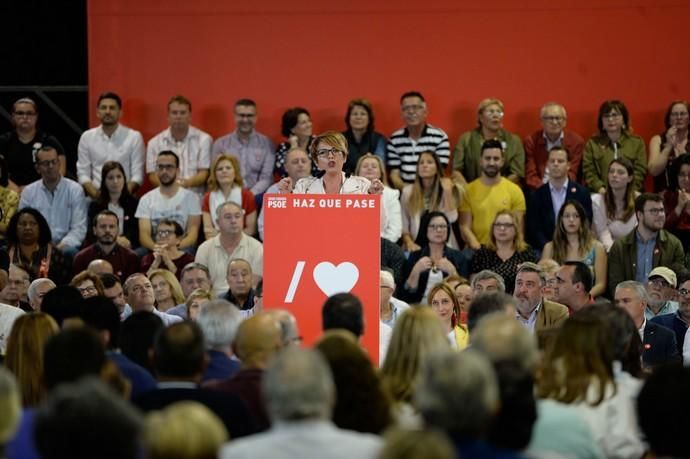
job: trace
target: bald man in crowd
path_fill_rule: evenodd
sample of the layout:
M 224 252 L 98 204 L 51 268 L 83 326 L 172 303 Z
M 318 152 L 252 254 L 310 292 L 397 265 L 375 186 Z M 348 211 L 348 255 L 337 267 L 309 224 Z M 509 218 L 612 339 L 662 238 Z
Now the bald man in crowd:
M 241 322 L 237 333 L 234 346 L 234 352 L 241 361 L 242 366 L 239 372 L 230 378 L 222 381 L 215 381 L 207 385 L 208 388 L 225 392 L 230 392 L 240 397 L 245 403 L 254 417 L 258 429 L 262 431 L 269 429 L 270 424 L 261 393 L 261 384 L 266 367 L 273 356 L 283 348 L 282 329 L 274 314 L 261 312 Z

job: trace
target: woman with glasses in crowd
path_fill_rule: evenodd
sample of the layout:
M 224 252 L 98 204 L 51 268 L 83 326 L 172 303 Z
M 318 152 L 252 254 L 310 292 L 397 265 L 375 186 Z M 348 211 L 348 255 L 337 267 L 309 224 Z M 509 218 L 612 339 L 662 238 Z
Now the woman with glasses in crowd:
M 606 193 L 607 173 L 611 160 L 622 157 L 628 159 L 634 166 L 634 177 L 633 184 L 636 191 L 642 190 L 643 184 L 647 169 L 645 145 L 642 138 L 632 133 L 629 114 L 625 105 L 620 100 L 607 100 L 600 106 L 597 123 L 599 132 L 586 142 L 583 157 L 583 175 L 589 189 L 594 193 Z
M 690 117 L 689 113 L 690 105 L 685 100 L 677 100 L 672 102 L 667 109 L 664 120 L 665 130 L 660 134 L 652 137 L 649 144 L 649 157 L 648 168 L 649 172 L 654 178 L 654 192 L 662 192 L 666 190 L 675 188 L 674 163 L 676 159 L 690 152 L 690 144 L 688 140 L 688 130 L 690 123 Z
M 459 274 L 467 277 L 469 264 L 465 256 L 459 251 L 452 248 L 447 244 L 451 230 L 449 220 L 443 212 L 436 211 L 427 213 L 422 219 L 419 234 L 416 242 L 422 248 L 411 253 L 407 261 L 405 272 L 405 281 L 402 291 L 402 299 L 410 303 L 427 303 L 428 294 L 433 286 L 450 276 Z
M 169 271 L 179 278 L 180 278 L 183 268 L 189 263 L 194 262 L 194 256 L 179 249 L 179 244 L 185 232 L 178 222 L 168 219 L 163 219 L 159 223 L 156 229 L 154 250 L 143 257 L 141 261 L 141 271 L 147 274 L 157 269 L 164 269 Z

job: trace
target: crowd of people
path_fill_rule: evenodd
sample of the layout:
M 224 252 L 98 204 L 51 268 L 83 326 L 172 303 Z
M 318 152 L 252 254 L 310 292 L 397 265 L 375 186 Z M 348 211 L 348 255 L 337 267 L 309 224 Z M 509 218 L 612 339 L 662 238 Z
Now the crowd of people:
M 543 128 L 523 139 L 503 127 L 504 106 L 499 99 L 483 99 L 477 108 L 477 127 L 461 135 L 453 151 L 444 130 L 427 123 L 428 106 L 421 92 L 407 92 L 399 98 L 403 127 L 387 137 L 375 130 L 373 106 L 362 98 L 349 102 L 343 130 L 313 134 L 310 111 L 298 106 L 285 111 L 280 130 L 286 140 L 275 147 L 270 138 L 256 131 L 257 105 L 248 98 L 234 104 L 235 131 L 216 140 L 192 124 L 192 103 L 183 96 L 172 97 L 167 106 L 169 127 L 145 143 L 139 132 L 120 123 L 123 99 L 111 91 L 98 96 L 96 112 L 100 125 L 82 133 L 76 165 L 67 164 L 64 146 L 38 125 L 38 104 L 26 97 L 12 105 L 13 131 L 0 135 L 0 350 L 7 370 L 0 371 L 0 405 L 8 415 L 0 424 L 0 444 L 9 458 L 95 457 L 207 458 L 272 457 L 564 457 L 591 458 L 690 457 L 683 440 L 686 397 L 680 384 L 690 379 L 682 364 L 690 362 L 690 272 L 686 255 L 690 241 L 690 163 L 688 102 L 672 101 L 659 134 L 646 143 L 632 131 L 629 111 L 620 100 L 605 101 L 598 111 L 598 133 L 587 141 L 567 128 L 567 112 L 560 103 L 546 103 L 539 114 Z M 299 324 L 289 312 L 263 302 L 263 239 L 281 228 L 265 228 L 262 207 L 264 193 L 380 194 L 380 324 L 364 324 L 362 302 L 348 293 L 330 296 L 321 307 L 324 333 L 312 350 L 300 346 Z M 366 330 L 376 329 L 380 338 L 379 361 L 372 360 L 358 343 Z

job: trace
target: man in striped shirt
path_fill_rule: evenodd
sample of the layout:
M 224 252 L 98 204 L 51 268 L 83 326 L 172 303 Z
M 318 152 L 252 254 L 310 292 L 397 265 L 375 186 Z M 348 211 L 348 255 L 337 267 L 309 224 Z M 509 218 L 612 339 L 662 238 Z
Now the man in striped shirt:
M 435 153 L 444 167 L 448 165 L 450 157 L 448 135 L 442 130 L 426 123 L 426 119 L 428 112 L 425 100 L 421 93 L 414 91 L 401 95 L 401 114 L 406 126 L 396 131 L 390 136 L 387 146 L 387 166 L 390 172 L 390 181 L 395 188 L 400 189 L 407 183 L 412 183 L 415 178 L 419 154 L 426 151 Z

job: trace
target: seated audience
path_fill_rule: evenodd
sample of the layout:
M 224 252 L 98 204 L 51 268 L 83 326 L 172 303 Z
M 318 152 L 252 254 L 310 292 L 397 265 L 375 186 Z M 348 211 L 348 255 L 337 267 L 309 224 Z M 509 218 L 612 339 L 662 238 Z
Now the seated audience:
M 47 278 L 38 278 L 31 282 L 27 291 L 27 296 L 31 309 L 38 312 L 41 311 L 41 305 L 44 295 L 50 290 L 56 287 L 55 283 L 51 280 Z
M 474 295 L 474 292 L 470 283 L 470 282 L 463 278 L 455 285 L 454 290 L 460 309 L 459 322 L 463 325 L 467 323 L 467 314 L 469 307 Z M 450 277 L 444 281 L 449 284 Z
M 7 282 L 5 286 L 0 292 L 0 302 L 8 305 L 17 307 L 26 312 L 31 312 L 32 308 L 28 302 L 27 292 L 31 282 L 30 274 L 25 266 L 15 264 L 11 264 L 9 268 L 9 273 Z
M 180 317 L 168 314 L 163 311 L 159 311 L 155 306 L 156 300 L 152 283 L 143 273 L 136 273 L 127 278 L 123 285 L 123 290 L 125 297 L 133 312 L 142 311 L 146 311 L 151 312 L 158 316 L 163 322 L 167 326 L 182 320 Z
M 19 210 L 12 218 L 8 226 L 7 239 L 10 262 L 24 266 L 29 270 L 31 278 L 47 277 L 59 285 L 66 283 L 70 279 L 71 267 L 71 259 L 66 256 L 51 243 L 51 230 L 45 218 L 35 209 L 28 207 Z
M 456 223 L 458 219 L 458 206 L 460 202 L 460 194 L 450 178 L 443 177 L 443 170 L 439 159 L 433 152 L 425 151 L 420 153 L 417 161 L 415 178 L 413 183 L 405 185 L 401 193 L 402 223 L 402 236 L 403 248 L 407 251 L 413 252 L 422 248 L 414 242 L 418 239 L 422 217 L 430 212 L 443 212 L 451 225 Z M 450 230 L 449 244 L 452 248 L 459 249 L 459 244 L 451 226 Z
M 338 331 L 332 330 L 324 334 L 315 347 L 326 360 L 332 373 L 336 391 L 335 403 L 332 416 L 333 423 L 340 428 L 360 432 L 380 434 L 387 428 L 391 421 L 390 402 L 388 396 L 383 390 L 378 372 L 374 368 L 370 359 L 352 335 Z M 357 391 L 352 391 L 354 387 L 358 387 Z
M 223 295 L 218 297 L 228 301 L 237 306 L 241 311 L 245 311 L 245 315 L 250 314 L 254 307 L 254 299 L 255 291 L 252 285 L 252 281 L 253 275 L 251 265 L 244 259 L 237 258 L 232 260 L 228 263 L 226 281 L 227 279 L 228 289 Z
M 283 330 L 277 316 L 273 312 L 279 310 L 271 310 L 271 313 L 261 312 L 241 322 L 238 327 L 233 346 L 233 350 L 241 363 L 241 368 L 229 379 L 210 381 L 204 385 L 210 389 L 233 393 L 243 400 L 255 420 L 258 431 L 264 431 L 271 427 L 261 389 L 266 367 L 282 348 L 288 345 L 289 341 L 283 338 Z
M 608 170 L 606 190 L 603 194 L 599 193 L 592 194 L 593 220 L 592 228 L 596 237 L 604 246 L 607 253 L 615 241 L 623 237 L 632 231 L 638 223 L 635 208 L 635 200 L 639 193 L 635 189 L 633 182 L 634 172 L 632 163 L 624 157 L 614 158 L 610 163 Z
M 589 424 L 596 441 L 607 457 L 624 458 L 641 458 L 645 449 L 638 429 L 633 403 L 637 394 L 635 387 L 639 388 L 639 384 L 618 384 L 614 377 L 613 363 L 614 353 L 610 346 L 605 319 L 585 313 L 574 313 L 564 324 L 543 361 L 537 386 L 537 393 L 540 398 L 552 399 L 559 402 L 579 407 L 580 413 Z
M 554 102 L 548 102 L 542 106 L 540 114 L 541 123 L 543 128 L 524 139 L 525 161 L 525 181 L 528 188 L 532 190 L 536 190 L 549 181 L 553 169 L 549 163 L 549 152 L 556 147 L 562 148 L 569 152 L 569 160 L 570 166 L 567 173 L 570 183 L 580 182 L 581 166 L 584 144 L 584 138 L 570 130 L 565 130 L 567 119 L 566 107 Z
M 0 236 L 5 236 L 8 224 L 11 218 L 17 210 L 20 198 L 17 192 L 5 186 L 0 185 Z M 7 177 L 6 163 L 2 154 L 2 150 L 0 150 L 0 177 Z
M 686 275 L 679 278 L 678 299 L 678 309 L 673 313 L 658 315 L 650 319 L 651 322 L 661 325 L 674 331 L 679 352 L 683 356 L 684 364 L 690 363 L 690 341 L 688 341 L 689 348 L 685 350 L 685 338 L 690 322 L 690 278 Z
M 508 295 L 503 292 L 495 291 L 490 291 L 475 296 L 470 306 L 467 325 L 468 330 L 471 334 L 483 318 L 493 313 L 499 313 L 513 319 L 517 316 L 517 303 L 514 297 Z
M 194 256 L 189 253 L 179 249 L 180 242 L 184 235 L 184 231 L 178 222 L 167 218 L 159 221 L 155 234 L 155 245 L 153 251 L 146 254 L 141 260 L 141 271 L 149 275 L 153 270 L 163 269 L 172 273 L 179 279 L 183 267 L 194 261 Z
M 445 214 L 438 211 L 426 213 L 421 222 L 420 229 L 416 243 L 421 249 L 411 253 L 407 261 L 405 270 L 406 278 L 402 292 L 402 299 L 410 303 L 427 303 L 428 293 L 434 285 L 450 275 L 457 274 L 468 275 L 468 261 L 460 251 L 451 248 L 448 243 L 452 229 L 449 221 Z
M 594 300 L 590 292 L 593 284 L 593 277 L 591 269 L 584 263 L 580 261 L 565 261 L 559 269 L 556 275 L 556 283 L 553 289 L 555 301 L 567 306 L 571 314 L 580 310 L 593 303 Z
M 545 285 L 543 288 L 544 299 L 545 298 L 551 301 L 557 301 L 554 294 L 553 290 L 557 282 L 556 273 L 560 269 L 560 265 L 555 260 L 551 259 L 546 260 L 542 259 L 537 263 L 543 271 L 545 276 Z
M 128 247 L 119 244 L 119 216 L 110 210 L 103 210 L 94 217 L 92 231 L 95 238 L 95 242 L 77 253 L 74 258 L 72 269 L 75 274 L 86 270 L 91 262 L 97 259 L 107 261 L 111 266 L 114 274 L 121 278 L 126 278 L 130 275 L 139 271 L 139 260 L 136 253 Z
M 8 339 L 4 362 L 5 366 L 13 373 L 21 390 L 21 402 L 23 407 L 34 407 L 42 401 L 45 389 L 43 385 L 42 374 L 44 347 L 47 340 L 59 331 L 57 324 L 48 314 L 37 312 L 20 316 L 15 321 Z
M 94 377 L 79 381 L 75 378 L 73 383 L 57 387 L 45 403 L 35 413 L 35 446 L 43 459 L 59 459 L 63 458 L 82 459 L 92 458 L 95 454 L 104 459 L 138 459 L 141 455 L 141 434 L 142 424 L 141 415 L 129 404 L 96 378 Z
M 342 133 L 347 140 L 349 155 L 344 169 L 346 173 L 353 173 L 356 175 L 361 175 L 357 170 L 359 169 L 358 165 L 362 157 L 371 153 L 383 161 L 386 157 L 386 137 L 375 131 L 374 115 L 372 107 L 369 101 L 365 99 L 353 99 L 349 102 L 345 120 L 347 130 Z
M 474 253 L 471 264 L 470 272 L 475 273 L 485 270 L 490 270 L 501 275 L 505 282 L 506 293 L 512 294 L 514 289 L 516 272 L 519 265 L 525 262 L 537 261 L 534 251 L 525 243 L 519 221 L 514 213 L 504 210 L 497 213 L 492 224 L 492 228 L 489 242 Z
M 180 272 L 180 283 L 184 296 L 189 300 L 192 293 L 198 290 L 208 292 L 211 299 L 217 297 L 212 293 L 211 284 L 208 268 L 204 265 L 196 262 L 191 262 L 184 267 Z M 180 304 L 168 310 L 168 314 L 178 315 L 184 319 L 188 318 L 189 309 L 186 301 L 184 304 Z
M 648 296 L 648 301 L 644 313 L 646 319 L 649 320 L 656 316 L 674 313 L 678 309 L 677 276 L 673 271 L 663 266 L 660 266 L 653 269 L 649 274 L 647 283 L 645 285 Z
M 257 215 L 255 198 L 252 192 L 244 186 L 238 159 L 234 156 L 222 154 L 214 160 L 207 184 L 208 190 L 204 195 L 201 203 L 203 228 L 206 241 L 217 235 L 219 231 L 219 226 L 216 218 L 216 211 L 221 204 L 228 202 L 234 202 L 242 207 L 244 233 L 252 236 L 256 234 Z
M 275 456 L 278 450 L 285 456 L 297 457 L 362 458 L 375 458 L 381 446 L 381 440 L 375 435 L 355 432 L 338 428 L 331 421 L 336 393 L 332 375 L 323 358 L 317 351 L 291 348 L 285 350 L 269 363 L 262 384 L 267 410 L 274 426 L 266 432 L 257 434 L 245 439 L 235 440 L 225 445 L 220 451 L 218 458 L 223 459 L 245 457 L 264 457 Z
M 93 221 L 97 214 L 108 209 L 117 215 L 119 230 L 117 238 L 117 243 L 122 246 L 133 250 L 139 247 L 138 222 L 135 215 L 139 200 L 131 194 L 127 182 L 127 177 L 123 167 L 120 163 L 113 161 L 108 161 L 103 164 L 101 176 L 100 189 L 98 196 L 90 203 L 88 211 L 89 221 Z
M 680 240 L 684 248 L 690 247 L 690 155 L 685 154 L 674 160 L 674 166 L 671 172 L 677 180 L 675 180 L 676 186 L 668 187 L 663 194 L 666 217 L 665 228 Z
M 125 296 L 123 292 L 121 280 L 113 274 L 106 273 L 98 275 L 103 285 L 103 296 L 109 299 L 117 306 L 121 321 L 130 315 L 132 311 L 130 306 L 126 304 Z
M 561 208 L 557 218 L 558 224 L 552 241 L 546 244 L 542 253 L 542 259 L 552 258 L 560 264 L 567 260 L 584 262 L 592 270 L 595 282 L 590 292 L 591 296 L 598 296 L 606 293 L 607 265 L 607 255 L 604 246 L 591 234 L 590 224 L 584 209 L 578 201 L 567 201 Z
M 77 289 L 83 298 L 85 299 L 97 296 L 104 296 L 104 289 L 100 277 L 88 271 L 82 271 L 73 277 L 73 278 L 69 285 Z
M 217 453 L 223 443 L 228 440 L 228 433 L 221 420 L 210 410 L 202 404 L 191 401 L 185 401 L 172 404 L 162 410 L 149 413 L 144 422 L 143 438 L 148 459 L 212 459 L 217 457 Z
M 629 113 L 625 105 L 620 100 L 607 100 L 600 105 L 597 123 L 598 133 L 588 140 L 585 146 L 583 157 L 583 178 L 591 192 L 604 194 L 606 190 L 607 178 L 605 174 L 609 169 L 609 164 L 613 159 L 621 157 L 628 159 L 634 167 L 634 174 L 633 185 L 635 191 L 642 191 L 647 165 L 645 146 L 642 138 L 632 133 Z
M 434 354 L 451 348 L 437 315 L 429 308 L 413 306 L 400 317 L 396 323 L 381 371 L 382 385 L 393 401 L 393 414 L 396 424 L 405 428 L 418 428 L 420 424 L 420 419 L 413 402 L 422 365 Z
M 7 442 L 13 437 L 19 426 L 22 415 L 22 409 L 20 392 L 20 388 L 11 372 L 4 368 L 0 368 L 0 412 L 4 413 L 0 422 L 0 450 L 4 453 Z
M 652 269 L 658 266 L 666 266 L 678 275 L 687 272 L 684 263 L 684 252 L 681 242 L 674 236 L 663 229 L 665 218 L 665 211 L 661 197 L 656 194 L 644 193 L 636 198 L 635 208 L 638 224 L 634 230 L 622 238 L 614 242 L 609 253 L 608 283 L 611 294 L 619 283 L 625 280 L 635 280 L 641 283 L 645 283 Z
M 525 175 L 525 154 L 522 143 L 519 137 L 503 129 L 504 105 L 499 99 L 487 98 L 480 102 L 477 111 L 478 127 L 461 135 L 455 148 L 453 159 L 454 176 L 462 183 L 469 183 L 479 178 L 483 169 L 481 158 L 483 150 L 483 145 L 486 141 L 493 140 L 501 144 L 504 155 L 505 162 L 500 165 L 497 173 L 514 183 L 518 184 Z
M 144 311 L 140 311 L 131 313 L 121 324 L 119 347 L 123 355 L 147 370 L 153 375 L 156 373 L 150 358 L 153 348 L 154 338 L 165 326 L 161 319 L 152 312 Z
M 380 321 L 391 327 L 394 327 L 397 320 L 410 306 L 405 302 L 394 297 L 396 286 L 392 273 L 388 270 L 382 269 L 380 272 Z
M 519 266 L 517 270 L 515 290 L 513 294 L 517 305 L 517 319 L 528 331 L 538 334 L 543 330 L 560 327 L 568 316 L 568 310 L 566 306 L 546 299 L 543 293 L 545 285 L 545 275 L 540 266 L 530 262 L 525 262 Z
M 690 106 L 687 101 L 675 100 L 668 106 L 664 119 L 665 130 L 661 133 L 652 137 L 649 143 L 649 152 L 648 173 L 653 176 L 654 186 L 653 191 L 659 193 L 676 187 L 675 170 L 677 166 L 676 161 L 690 152 L 690 143 L 688 143 L 688 128 L 690 124 L 690 118 L 689 114 Z
M 366 153 L 361 156 L 356 164 L 355 175 L 363 177 L 372 182 L 379 179 L 384 185 L 381 201 L 381 205 L 384 209 L 385 218 L 381 222 L 381 237 L 395 243 L 400 239 L 403 229 L 403 220 L 401 214 L 400 192 L 388 186 L 385 169 L 381 158 L 370 153 Z
M 155 299 L 156 309 L 162 312 L 166 312 L 177 305 L 185 303 L 185 299 L 180 285 L 176 278 L 171 272 L 164 269 L 155 269 L 149 271 L 148 277 L 152 285 Z
M 381 459 L 415 459 L 421 457 L 428 459 L 452 459 L 457 457 L 454 449 L 447 436 L 441 432 L 431 429 L 418 429 L 414 430 L 395 428 L 387 430 L 384 436 L 384 445 L 378 458 Z
M 486 292 L 498 292 L 505 293 L 506 289 L 504 280 L 502 276 L 490 270 L 482 270 L 471 277 L 471 287 L 474 296 Z
M 255 285 L 263 274 L 263 245 L 258 241 L 242 231 L 242 209 L 237 203 L 227 202 L 216 208 L 216 219 L 219 225 L 219 233 L 212 238 L 202 243 L 196 251 L 195 262 L 202 264 L 208 268 L 214 293 L 218 296 L 228 289 L 227 277 L 228 266 L 231 260 L 240 258 L 250 263 L 253 276 L 250 280 L 251 284 Z
M 201 217 L 201 210 L 198 196 L 193 192 L 181 186 L 178 179 L 178 175 L 180 171 L 180 158 L 170 150 L 161 151 L 156 160 L 156 181 L 160 186 L 144 194 L 139 202 L 135 215 L 139 223 L 139 240 L 142 247 L 155 251 L 156 245 L 153 238 L 157 233 L 157 227 L 161 220 L 168 219 L 176 221 L 184 230 L 184 236 L 179 242 L 179 247 L 183 249 L 196 246 Z
M 527 224 L 529 241 L 537 251 L 541 251 L 546 243 L 552 240 L 557 221 L 556 217 L 564 203 L 571 200 L 578 201 L 584 208 L 589 221 L 592 222 L 592 202 L 589 191 L 583 186 L 568 177 L 568 173 L 571 167 L 570 152 L 561 146 L 553 146 L 548 153 L 548 177 L 544 184 L 539 186 L 531 195 L 527 209 Z
M 312 121 L 309 113 L 305 108 L 299 107 L 294 107 L 285 111 L 282 116 L 281 123 L 281 134 L 288 140 L 279 144 L 276 150 L 275 159 L 274 176 L 279 179 L 287 176 L 285 164 L 288 151 L 294 148 L 299 148 L 305 151 L 309 151 L 314 138 L 312 131 Z M 316 164 L 311 164 L 311 175 L 317 174 Z
M 307 150 L 297 147 L 291 149 L 286 153 L 284 167 L 287 175 L 294 186 L 300 179 L 310 176 L 312 163 Z M 258 231 L 260 239 L 264 240 L 264 213 L 261 208 L 258 218 Z M 266 190 L 266 194 L 280 193 L 279 182 L 273 184 Z
M 459 322 L 460 307 L 452 287 L 444 282 L 439 282 L 429 291 L 429 304 L 438 317 L 442 324 L 445 333 L 453 349 L 460 350 L 464 349 L 467 345 L 468 341 L 468 336 L 467 327 Z
M 198 319 L 199 312 L 202 306 L 211 301 L 215 298 L 209 290 L 197 289 L 192 291 L 183 305 L 186 309 L 184 318 L 194 321 Z M 167 312 L 172 314 L 172 310 L 181 305 L 178 305 Z
M 83 304 L 84 298 L 77 288 L 69 285 L 61 285 L 45 293 L 41 307 L 41 311 L 51 316 L 56 322 L 60 328 L 66 328 L 70 325 L 81 325 L 81 320 L 79 318 Z
M 202 376 L 202 382 L 213 380 L 227 379 L 237 373 L 240 367 L 240 362 L 234 359 L 232 346 L 236 336 L 238 328 L 242 319 L 237 307 L 224 300 L 213 300 L 202 307 L 198 314 L 197 323 L 203 334 L 206 347 L 207 363 Z
M 644 365 L 650 367 L 667 364 L 680 363 L 681 359 L 677 346 L 674 333 L 669 329 L 647 320 L 644 314 L 648 301 L 647 293 L 643 285 L 635 281 L 623 281 L 615 287 L 615 301 L 616 305 L 625 309 L 633 320 L 637 329 L 641 331 L 643 338 L 643 349 L 642 356 Z
M 87 225 L 87 214 L 86 201 L 83 189 L 79 184 L 69 179 L 64 178 L 60 172 L 58 154 L 54 145 L 44 144 L 36 151 L 34 158 L 35 167 L 41 176 L 41 179 L 29 184 L 22 192 L 18 208 L 31 207 L 37 209 L 44 217 L 49 224 L 51 229 L 52 242 L 58 250 L 69 256 L 76 254 L 86 235 Z
M 205 345 L 204 336 L 198 325 L 189 321 L 174 324 L 162 330 L 155 338 L 152 358 L 159 384 L 157 388 L 141 395 L 133 400 L 134 404 L 146 413 L 162 409 L 176 402 L 188 400 L 202 403 L 221 419 L 232 439 L 255 433 L 255 428 L 252 419 L 243 402 L 237 397 L 231 394 L 222 394 L 199 387 L 204 368 L 205 358 Z

